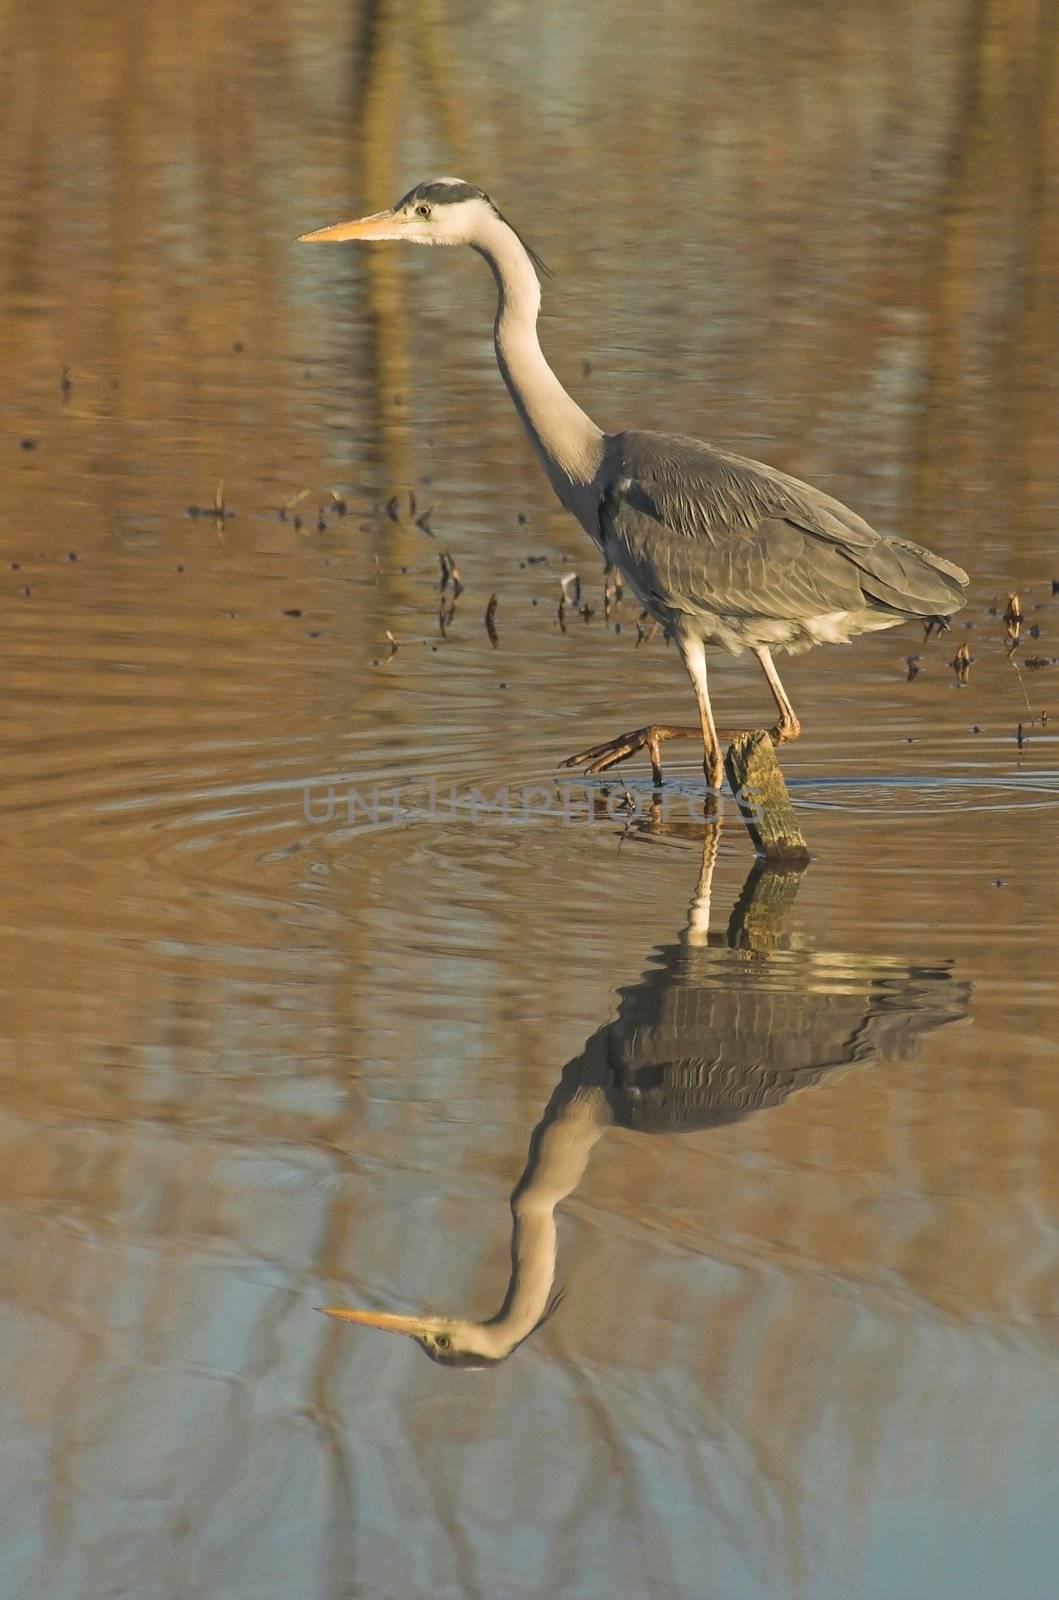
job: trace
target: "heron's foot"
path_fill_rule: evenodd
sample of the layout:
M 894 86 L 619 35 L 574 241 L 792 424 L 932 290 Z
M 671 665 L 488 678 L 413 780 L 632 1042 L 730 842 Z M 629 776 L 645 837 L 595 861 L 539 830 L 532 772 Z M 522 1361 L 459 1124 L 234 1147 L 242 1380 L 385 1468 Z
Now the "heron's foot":
M 700 727 L 650 724 L 584 750 L 560 763 L 561 768 L 584 767 L 585 776 L 597 776 L 642 750 L 646 752 L 651 763 L 653 783 L 662 787 L 661 744 L 667 740 L 677 738 L 703 739 Z M 718 729 L 717 734 L 719 745 L 726 745 L 736 738 L 755 731 L 767 732 L 775 745 L 793 741 L 801 732 L 800 723 L 792 716 L 767 729 Z M 724 781 L 723 757 L 713 765 L 704 764 L 704 771 L 710 788 L 719 791 Z
M 621 735 L 616 738 L 594 746 L 568 758 L 559 765 L 563 768 L 584 766 L 586 776 L 598 775 L 642 750 L 646 751 L 651 764 L 653 781 L 656 786 L 662 786 L 661 745 L 664 741 L 675 738 L 695 738 L 701 741 L 703 732 L 697 727 L 651 724 Z

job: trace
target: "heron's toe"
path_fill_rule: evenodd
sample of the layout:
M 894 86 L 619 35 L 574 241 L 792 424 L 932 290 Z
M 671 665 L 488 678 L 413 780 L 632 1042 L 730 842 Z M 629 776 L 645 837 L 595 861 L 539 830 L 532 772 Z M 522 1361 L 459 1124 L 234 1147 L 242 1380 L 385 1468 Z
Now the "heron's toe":
M 624 747 L 614 750 L 609 750 L 599 755 L 586 766 L 585 771 L 586 775 L 594 776 L 600 774 L 634 754 L 636 748 Z
M 628 758 L 647 745 L 650 732 L 646 727 L 589 748 L 559 763 L 562 769 L 584 765 L 586 775 L 598 775 L 619 762 Z

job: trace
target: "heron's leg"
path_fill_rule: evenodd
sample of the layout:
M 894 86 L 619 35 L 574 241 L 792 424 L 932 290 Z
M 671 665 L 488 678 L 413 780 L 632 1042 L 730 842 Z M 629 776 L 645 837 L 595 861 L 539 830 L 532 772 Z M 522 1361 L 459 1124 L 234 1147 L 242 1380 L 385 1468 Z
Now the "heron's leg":
M 775 743 L 791 742 L 800 735 L 801 725 L 777 672 L 768 647 L 763 646 L 753 649 L 768 682 L 780 715 L 780 722 L 773 732 Z
M 646 750 L 651 763 L 653 781 L 657 787 L 663 783 L 660 746 L 662 742 L 675 738 L 701 738 L 701 730 L 697 727 L 651 724 L 589 748 L 564 760 L 560 765 L 564 768 L 585 765 L 585 775 L 597 775 L 641 750 Z
M 677 636 L 676 642 L 693 685 L 699 710 L 704 751 L 704 770 L 709 788 L 719 793 L 724 781 L 724 762 L 721 742 L 712 713 L 708 690 L 704 644 L 696 636 Z

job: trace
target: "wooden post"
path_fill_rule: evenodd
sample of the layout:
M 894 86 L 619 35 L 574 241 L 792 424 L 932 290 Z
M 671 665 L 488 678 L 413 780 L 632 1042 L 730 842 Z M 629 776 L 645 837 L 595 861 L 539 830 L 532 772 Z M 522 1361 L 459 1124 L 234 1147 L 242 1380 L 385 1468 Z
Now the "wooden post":
M 780 949 L 786 940 L 789 919 L 805 867 L 805 861 L 768 862 L 758 856 L 731 913 L 724 942 L 731 948 L 766 953 Z
M 810 853 L 799 827 L 769 733 L 762 730 L 738 734 L 730 743 L 725 762 L 728 780 L 755 848 L 767 861 L 803 865 L 809 861 Z

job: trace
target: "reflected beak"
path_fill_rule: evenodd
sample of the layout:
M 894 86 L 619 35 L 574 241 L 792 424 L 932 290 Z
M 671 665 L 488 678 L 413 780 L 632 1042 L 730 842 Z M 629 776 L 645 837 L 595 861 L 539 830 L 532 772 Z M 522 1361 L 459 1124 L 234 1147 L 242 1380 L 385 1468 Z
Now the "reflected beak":
M 391 208 L 360 219 L 338 224 L 311 232 L 301 236 L 298 242 L 340 242 L 352 240 L 392 240 L 402 237 L 402 223 Z
M 387 1331 L 413 1336 L 421 1336 L 434 1330 L 433 1320 L 412 1316 L 396 1315 L 336 1307 L 322 1307 L 318 1309 L 328 1316 Z

